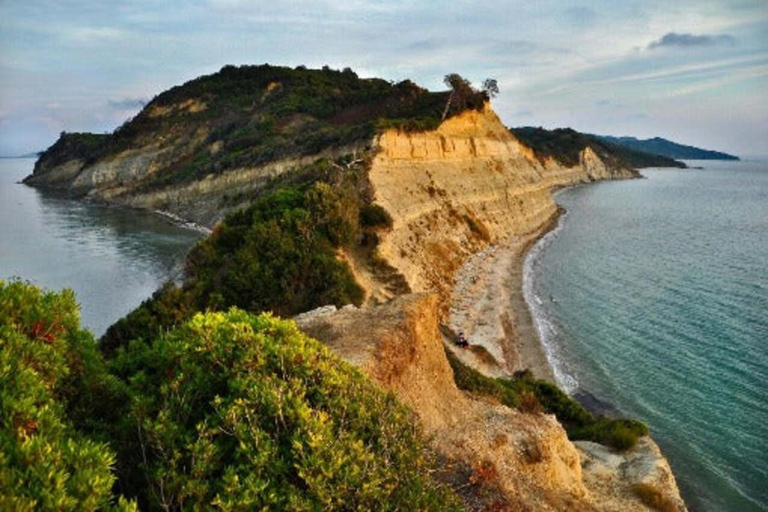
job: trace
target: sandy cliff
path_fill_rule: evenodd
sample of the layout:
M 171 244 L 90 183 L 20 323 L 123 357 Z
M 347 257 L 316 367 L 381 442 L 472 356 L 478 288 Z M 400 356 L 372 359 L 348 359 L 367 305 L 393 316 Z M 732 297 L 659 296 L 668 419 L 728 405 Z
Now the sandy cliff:
M 444 469 L 440 477 L 459 490 L 468 508 L 475 510 L 561 511 L 565 510 L 638 511 L 649 510 L 635 491 L 635 485 L 644 484 L 659 494 L 673 510 L 685 510 L 669 467 L 649 437 L 641 440 L 637 447 L 621 455 L 594 443 L 571 443 L 554 416 L 538 413 L 522 413 L 486 399 L 467 395 L 456 387 L 444 350 L 444 341 L 439 329 L 438 295 L 434 294 L 411 294 L 402 296 L 386 304 L 362 309 L 350 307 L 337 311 L 332 307 L 298 316 L 296 322 L 305 332 L 327 344 L 335 353 L 364 370 L 376 383 L 393 392 L 416 412 L 431 440 L 431 446 L 441 458 Z
M 436 325 L 480 325 L 486 331 L 479 345 L 481 352 L 460 351 L 461 360 L 490 375 L 507 375 L 518 369 L 547 364 L 539 346 L 531 347 L 532 327 L 526 334 L 518 303 L 517 315 L 505 310 L 512 300 L 522 301 L 519 276 L 520 257 L 559 213 L 551 192 L 558 187 L 597 180 L 632 178 L 638 174 L 630 168 L 609 166 L 590 148 L 583 150 L 577 166 L 565 167 L 550 159 L 542 161 L 511 135 L 488 106 L 482 111 L 470 111 L 444 122 L 437 130 L 423 133 L 384 132 L 376 141 L 378 150 L 369 172 L 376 199 L 393 217 L 392 229 L 381 235 L 378 255 L 401 274 L 412 291 L 433 293 L 432 299 L 402 299 L 377 310 L 337 313 L 309 332 L 330 344 L 342 356 L 364 368 L 373 378 L 413 406 L 434 438 L 436 450 L 450 460 L 466 462 L 475 474 L 490 473 L 511 510 L 646 510 L 635 489 L 644 483 L 667 505 L 680 511 L 685 509 L 669 466 L 650 437 L 626 454 L 618 454 L 592 443 L 575 448 L 552 416 L 526 414 L 464 396 L 455 388 L 446 359 L 439 352 L 443 342 Z M 392 294 L 369 275 L 360 275 L 372 303 L 387 301 Z M 366 358 L 352 346 L 368 339 Z
M 382 257 L 401 272 L 413 291 L 435 291 L 445 300 L 453 285 L 453 274 L 467 257 L 488 245 L 535 232 L 548 222 L 558 210 L 550 192 L 555 187 L 608 178 L 628 178 L 638 176 L 631 168 L 608 169 L 589 147 L 582 152 L 580 165 L 566 168 L 552 160 L 541 162 L 506 129 L 489 106 L 482 111 L 469 111 L 446 121 L 435 131 L 413 134 L 391 131 L 381 134 L 377 140 L 378 152 L 369 171 L 376 201 L 391 213 L 394 219 L 393 229 L 383 237 L 379 250 Z M 370 290 L 375 296 L 381 290 Z

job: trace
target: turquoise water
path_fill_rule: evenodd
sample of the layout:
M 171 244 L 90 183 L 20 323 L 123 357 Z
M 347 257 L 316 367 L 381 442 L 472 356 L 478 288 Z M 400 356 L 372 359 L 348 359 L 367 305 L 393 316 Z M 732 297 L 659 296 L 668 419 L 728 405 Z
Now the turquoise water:
M 182 228 L 155 214 L 130 209 L 105 207 L 68 200 L 16 183 L 32 171 L 34 159 L 0 159 L 0 280 L 16 277 L 53 290 L 70 288 L 74 290 L 81 305 L 82 323 L 97 335 L 102 334 L 109 325 L 130 311 L 147 298 L 165 281 L 178 273 L 187 251 L 201 237 L 200 233 Z
M 526 296 L 560 383 L 573 393 L 584 389 L 616 406 L 621 413 L 645 420 L 670 461 L 691 511 L 768 511 L 768 162 L 692 162 L 705 170 L 646 170 L 647 179 L 594 184 L 561 191 L 556 200 L 568 210 L 559 227 L 533 249 L 526 264 Z

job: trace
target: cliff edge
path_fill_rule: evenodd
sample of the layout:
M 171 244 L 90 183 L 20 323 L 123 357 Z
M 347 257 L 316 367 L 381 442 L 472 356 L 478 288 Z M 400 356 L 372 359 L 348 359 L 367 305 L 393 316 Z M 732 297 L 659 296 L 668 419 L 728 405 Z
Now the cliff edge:
M 569 441 L 565 432 L 553 415 L 511 409 L 488 398 L 470 395 L 458 389 L 446 357 L 443 338 L 439 328 L 438 296 L 434 294 L 413 294 L 402 296 L 386 304 L 367 308 L 325 308 L 298 316 L 295 322 L 309 335 L 327 344 L 337 355 L 361 368 L 378 384 L 391 391 L 416 412 L 431 440 L 431 446 L 442 460 L 444 470 L 437 476 L 458 490 L 468 508 L 473 510 L 588 511 L 641 511 L 653 509 L 637 489 L 643 488 L 671 510 L 685 510 L 669 466 L 649 437 L 643 438 L 635 448 L 621 454 L 595 443 Z

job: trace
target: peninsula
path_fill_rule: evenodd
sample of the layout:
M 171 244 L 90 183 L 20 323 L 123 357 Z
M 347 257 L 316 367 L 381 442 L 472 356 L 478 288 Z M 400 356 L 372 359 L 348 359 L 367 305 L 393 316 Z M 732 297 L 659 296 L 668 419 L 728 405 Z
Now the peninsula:
M 164 212 L 210 228 L 213 232 L 189 253 L 182 285 L 169 284 L 106 332 L 99 347 L 119 414 L 104 412 L 99 425 L 77 426 L 83 414 L 69 417 L 76 431 L 111 441 L 117 459 L 114 492 L 146 510 L 193 503 L 332 509 L 376 503 L 401 509 L 536 510 L 686 510 L 670 467 L 641 421 L 595 417 L 555 386 L 522 295 L 520 276 L 524 251 L 553 224 L 559 213 L 551 193 L 557 188 L 600 180 L 638 178 L 638 166 L 682 166 L 669 158 L 629 150 L 571 131 L 509 130 L 491 109 L 490 92 L 459 83 L 446 92 L 430 92 L 407 80 L 399 83 L 360 78 L 351 70 L 289 68 L 264 65 L 225 68 L 160 94 L 111 135 L 67 133 L 41 155 L 27 185 L 63 190 L 77 198 Z M 19 331 L 26 337 L 69 336 L 76 326 L 44 331 L 34 324 Z M 471 349 L 455 348 L 452 337 L 460 330 L 471 335 Z M 295 320 L 295 324 L 256 314 L 269 311 Z

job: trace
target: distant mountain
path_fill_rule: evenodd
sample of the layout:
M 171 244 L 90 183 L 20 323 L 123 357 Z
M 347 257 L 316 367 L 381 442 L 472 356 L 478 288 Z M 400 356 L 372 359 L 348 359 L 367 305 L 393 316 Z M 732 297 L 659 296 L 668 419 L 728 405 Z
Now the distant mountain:
M 509 129 L 522 143 L 532 148 L 537 155 L 542 158 L 550 157 L 567 166 L 578 165 L 581 151 L 588 146 L 604 160 L 618 165 L 624 161 L 635 169 L 651 167 L 671 167 L 686 168 L 685 164 L 669 157 L 638 150 L 614 143 L 597 136 L 578 132 L 570 128 L 562 128 L 550 130 L 539 127 L 520 127 Z
M 5 159 L 29 158 L 38 158 L 41 152 L 32 152 L 27 154 L 19 155 L 14 155 L 10 156 L 4 155 L 5 156 L 0 156 L 0 158 Z
M 610 143 L 617 144 L 631 149 L 668 157 L 678 159 L 701 160 L 740 160 L 739 157 L 725 153 L 676 143 L 663 138 L 658 137 L 643 140 L 632 137 L 595 136 Z

